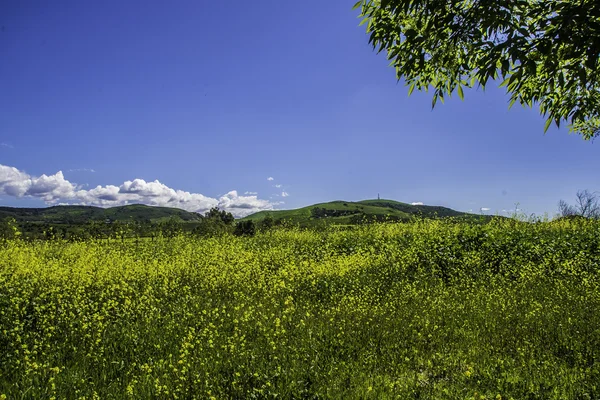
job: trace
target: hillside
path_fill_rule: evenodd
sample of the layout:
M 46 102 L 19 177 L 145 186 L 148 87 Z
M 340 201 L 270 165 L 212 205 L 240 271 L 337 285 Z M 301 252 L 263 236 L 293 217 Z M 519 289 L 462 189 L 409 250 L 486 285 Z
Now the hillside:
M 413 205 L 392 200 L 377 199 L 354 202 L 336 201 L 316 204 L 298 209 L 286 210 L 263 211 L 247 216 L 243 220 L 259 221 L 270 215 L 275 220 L 284 220 L 303 226 L 310 226 L 331 224 L 340 225 L 346 225 L 359 223 L 365 220 L 376 220 L 380 221 L 387 220 L 403 221 L 407 222 L 416 218 L 442 218 L 451 217 L 466 220 L 482 220 L 487 221 L 492 217 L 460 212 L 449 208 L 438 206 Z
M 66 224 L 73 225 L 84 224 L 92 220 L 100 221 L 110 219 L 113 221 L 122 221 L 157 222 L 169 219 L 173 217 L 182 221 L 189 222 L 197 221 L 201 218 L 199 214 L 185 211 L 177 208 L 157 207 L 136 204 L 109 208 L 104 208 L 89 206 L 78 206 L 74 205 L 56 206 L 45 208 L 24 208 L 0 207 L 0 220 L 10 216 L 20 223 L 33 223 Z
M 352 225 L 367 221 L 379 220 L 410 221 L 417 217 L 426 218 L 439 218 L 450 217 L 464 219 L 480 220 L 482 216 L 465 213 L 439 206 L 413 205 L 391 200 L 367 200 L 355 202 L 337 201 L 316 204 L 298 209 L 263 211 L 249 215 L 241 220 L 259 221 L 270 215 L 275 220 L 285 220 L 304 227 L 326 225 Z M 176 208 L 158 207 L 137 204 L 110 208 L 69 205 L 44 208 L 24 208 L 0 207 L 0 220 L 9 217 L 15 218 L 18 223 L 32 225 L 42 224 L 65 225 L 78 225 L 85 224 L 90 221 L 103 221 L 107 219 L 114 221 L 158 222 L 167 220 L 173 217 L 183 222 L 197 222 L 201 220 L 200 214 L 186 211 Z M 489 220 L 490 216 L 483 216 L 485 221 Z

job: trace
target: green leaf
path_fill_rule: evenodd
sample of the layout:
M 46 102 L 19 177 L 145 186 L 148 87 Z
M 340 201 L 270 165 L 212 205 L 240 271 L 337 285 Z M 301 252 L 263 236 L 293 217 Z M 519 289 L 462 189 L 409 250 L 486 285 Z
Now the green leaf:
M 464 95 L 463 91 L 462 86 L 459 85 L 457 88 L 457 92 L 460 99 L 464 101 Z
M 549 126 L 550 126 L 552 122 L 552 118 L 548 118 L 546 121 L 544 129 L 544 133 L 546 133 L 549 128 Z
M 359 0 L 352 8 L 352 10 L 354 10 L 358 8 L 363 2 L 363 0 Z
M 410 86 L 408 92 L 408 96 L 410 96 L 414 90 L 414 89 L 416 85 L 417 84 L 413 82 Z
M 513 76 L 509 76 L 508 78 L 504 79 L 502 83 L 499 86 L 500 88 L 505 86 L 511 81 L 511 77 Z
M 368 20 L 369 22 L 370 17 L 366 17 L 359 23 L 359 27 L 360 26 L 364 25 Z

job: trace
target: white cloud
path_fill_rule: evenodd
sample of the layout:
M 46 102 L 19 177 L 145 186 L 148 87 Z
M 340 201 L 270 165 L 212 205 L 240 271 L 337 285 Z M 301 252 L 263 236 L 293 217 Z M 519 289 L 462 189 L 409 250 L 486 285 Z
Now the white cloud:
M 267 179 L 268 181 L 272 181 L 275 179 L 272 177 L 268 177 Z
M 65 179 L 63 173 L 60 171 L 53 175 L 48 176 L 44 174 L 39 177 L 33 177 L 13 167 L 5 166 L 0 164 L 0 194 L 4 194 L 15 197 L 24 197 L 24 196 L 40 198 L 46 202 L 51 203 L 58 201 L 61 198 L 69 198 L 76 191 L 77 187 Z
M 422 202 L 412 202 L 411 205 L 416 206 L 420 205 L 424 205 L 424 203 Z
M 481 211 L 490 211 L 490 208 L 484 207 L 480 208 Z
M 12 149 L 13 148 L 15 147 L 7 143 L 0 143 L 0 147 L 4 147 Z
M 282 190 L 281 196 L 284 197 L 288 197 L 289 195 L 287 192 L 283 191 Z
M 256 195 L 259 193 L 255 192 L 247 191 L 243 193 L 246 195 Z
M 272 209 L 276 204 L 266 200 L 260 199 L 254 194 L 240 195 L 234 190 L 218 198 L 211 198 L 198 193 L 192 193 L 185 191 L 172 189 L 157 180 L 150 182 L 140 179 L 125 182 L 118 186 L 112 185 L 100 186 L 90 189 L 83 189 L 81 185 L 76 185 L 65 179 L 61 170 L 53 175 L 42 175 L 37 178 L 13 167 L 5 166 L 0 164 L 0 195 L 8 195 L 14 197 L 35 197 L 53 205 L 66 202 L 73 204 L 91 205 L 105 207 L 116 206 L 137 203 L 155 206 L 173 207 L 195 212 L 204 212 L 215 206 L 230 212 L 235 216 L 240 217 L 259 211 Z
M 283 186 L 281 184 L 277 184 L 273 186 L 276 188 L 280 188 Z
M 68 172 L 87 172 L 93 173 L 97 172 L 93 169 L 83 168 L 79 168 L 75 169 L 69 169 Z

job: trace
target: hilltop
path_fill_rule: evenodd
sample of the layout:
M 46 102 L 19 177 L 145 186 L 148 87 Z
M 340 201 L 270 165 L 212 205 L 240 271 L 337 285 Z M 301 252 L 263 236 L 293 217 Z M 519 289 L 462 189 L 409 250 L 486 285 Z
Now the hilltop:
M 311 226 L 331 224 L 338 225 L 350 225 L 360 223 L 364 221 L 383 221 L 387 220 L 408 222 L 417 218 L 444 218 L 451 217 L 466 220 L 477 220 L 482 219 L 488 221 L 491 217 L 461 212 L 445 207 L 439 206 L 413 205 L 392 200 L 375 199 L 354 202 L 344 201 L 335 201 L 317 204 L 297 209 L 285 210 L 262 211 L 249 215 L 241 220 L 248 220 L 259 221 L 269 216 L 276 220 L 285 220 L 303 226 Z

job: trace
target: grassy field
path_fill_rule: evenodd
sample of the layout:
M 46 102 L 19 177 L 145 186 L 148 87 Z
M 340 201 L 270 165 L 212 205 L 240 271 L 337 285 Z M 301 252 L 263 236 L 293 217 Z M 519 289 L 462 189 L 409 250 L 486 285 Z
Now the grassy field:
M 600 399 L 600 222 L 577 220 L 530 224 L 504 219 L 481 225 L 436 220 L 404 224 L 373 224 L 346 231 L 277 230 L 251 237 L 190 238 L 184 237 L 135 242 L 8 242 L 0 245 L 0 398 L 18 399 L 237 398 L 484 399 Z

